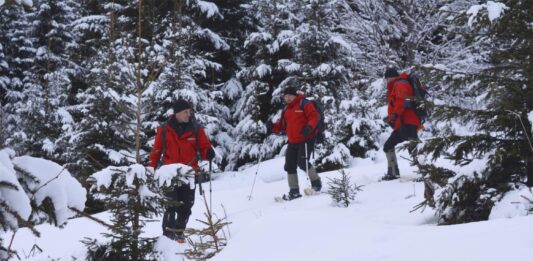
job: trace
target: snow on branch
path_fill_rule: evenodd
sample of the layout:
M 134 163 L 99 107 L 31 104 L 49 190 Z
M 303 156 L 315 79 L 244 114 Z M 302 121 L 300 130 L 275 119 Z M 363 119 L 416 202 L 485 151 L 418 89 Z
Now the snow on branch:
M 505 4 L 491 1 L 489 1 L 485 4 L 471 6 L 467 12 L 469 16 L 468 25 L 473 27 L 473 23 L 478 21 L 477 17 L 480 11 L 481 11 L 486 8 L 488 17 L 491 23 L 502 15 L 505 9 L 509 9 L 508 8 Z

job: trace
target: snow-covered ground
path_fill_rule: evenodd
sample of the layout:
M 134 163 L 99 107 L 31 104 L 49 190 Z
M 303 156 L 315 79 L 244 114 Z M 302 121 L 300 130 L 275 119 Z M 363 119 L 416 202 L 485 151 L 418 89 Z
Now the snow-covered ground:
M 289 191 L 283 168 L 283 158 L 273 159 L 239 172 L 220 173 L 212 183 L 213 191 L 212 197 L 214 212 L 219 216 L 227 215 L 230 222 L 229 232 L 231 236 L 225 249 L 212 259 L 217 261 L 232 260 L 419 260 L 529 260 L 533 254 L 533 216 L 494 219 L 490 221 L 451 226 L 435 226 L 436 221 L 431 209 L 410 213 L 412 208 L 423 200 L 423 183 L 399 181 L 376 182 L 386 169 L 386 163 L 381 154 L 375 161 L 368 159 L 354 159 L 351 168 L 346 169 L 356 184 L 364 186 L 353 204 L 346 209 L 332 206 L 330 196 L 324 193 L 316 196 L 305 197 L 291 202 L 275 203 L 273 198 Z M 85 249 L 81 241 L 84 237 L 101 238 L 100 233 L 106 231 L 102 226 L 84 217 L 71 220 L 64 229 L 43 225 L 37 228 L 42 234 L 41 238 L 35 238 L 27 229 L 20 229 L 12 244 L 23 260 L 72 260 L 83 256 Z M 164 239 L 158 242 L 158 248 L 169 250 L 166 254 L 169 260 L 182 260 L 182 256 L 174 256 L 175 252 L 184 251 L 171 242 Z M 203 227 L 195 219 L 203 219 L 204 205 L 198 194 L 189 227 Z M 415 177 L 414 170 L 405 160 L 400 159 L 400 168 L 403 176 Z M 152 222 L 146 228 L 146 234 L 155 236 L 160 234 L 160 222 Z M 324 184 L 340 172 L 321 173 Z M 300 172 L 300 187 L 310 186 L 304 174 Z M 248 198 L 256 171 L 257 179 L 252 198 Z M 104 220 L 110 218 L 106 212 L 96 216 Z M 36 244 L 42 249 L 42 253 L 30 250 Z M 2 235 L 8 243 L 11 238 L 11 234 Z M 208 185 L 203 188 L 208 191 Z

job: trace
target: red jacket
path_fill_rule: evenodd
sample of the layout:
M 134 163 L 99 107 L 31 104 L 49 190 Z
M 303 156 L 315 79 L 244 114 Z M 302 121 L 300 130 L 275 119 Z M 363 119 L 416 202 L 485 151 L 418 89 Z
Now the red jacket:
M 387 87 L 388 89 L 388 115 L 389 119 L 392 119 L 392 114 L 396 114 L 398 117 L 395 123 L 394 129 L 397 130 L 403 125 L 414 125 L 420 127 L 421 123 L 413 108 L 406 108 L 405 105 L 406 98 L 413 99 L 414 92 L 413 89 L 407 80 L 409 75 L 403 72 L 399 77 L 388 83 Z
M 278 133 L 283 131 L 287 133 L 289 143 L 294 144 L 300 143 L 313 138 L 317 123 L 319 122 L 319 114 L 316 109 L 312 102 L 307 102 L 303 107 L 303 111 L 300 104 L 301 100 L 305 98 L 302 94 L 298 94 L 295 100 L 286 106 L 285 110 L 282 114 L 282 116 L 274 126 L 273 132 Z M 306 137 L 301 134 L 300 133 L 306 124 L 312 128 L 313 132 Z
M 156 168 L 159 161 L 163 149 L 162 128 L 166 126 L 166 152 L 162 159 L 164 164 L 181 163 L 190 166 L 195 169 L 198 169 L 198 161 L 196 149 L 196 144 L 195 129 L 192 123 L 187 124 L 181 136 L 171 127 L 170 120 L 163 126 L 158 128 L 153 148 L 149 158 L 150 160 L 149 166 Z M 198 144 L 200 153 L 202 158 L 206 160 L 208 149 L 211 148 L 211 144 L 205 133 L 204 129 L 202 127 L 198 127 Z

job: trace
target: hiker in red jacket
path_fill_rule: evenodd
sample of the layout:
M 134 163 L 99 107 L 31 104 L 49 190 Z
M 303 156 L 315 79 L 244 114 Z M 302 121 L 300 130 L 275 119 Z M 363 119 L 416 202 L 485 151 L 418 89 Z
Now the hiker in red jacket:
M 395 150 L 396 145 L 404 141 L 418 138 L 417 132 L 421 124 L 420 120 L 415 111 L 409 104 L 413 99 L 414 94 L 413 89 L 408 80 L 408 74 L 405 73 L 399 74 L 395 68 L 387 68 L 384 76 L 386 80 L 387 86 L 388 116 L 386 120 L 394 130 L 384 145 L 384 151 L 386 155 L 388 166 L 387 174 L 381 180 L 391 180 L 399 178 L 400 176 Z
M 295 87 L 287 87 L 284 91 L 284 98 L 287 105 L 280 118 L 277 123 L 273 126 L 272 130 L 275 134 L 283 132 L 287 134 L 288 140 L 288 145 L 286 151 L 284 168 L 288 174 L 288 183 L 290 190 L 288 196 L 284 195 L 284 199 L 289 200 L 301 197 L 299 190 L 297 171 L 297 167 L 308 172 L 312 187 L 316 191 L 320 191 L 322 186 L 321 181 L 314 166 L 309 163 L 308 158 L 311 152 L 313 151 L 317 124 L 320 120 L 320 116 L 312 102 L 306 99 L 302 94 L 298 94 Z
M 193 169 L 198 170 L 198 159 L 204 159 L 211 160 L 215 157 L 215 153 L 208 138 L 207 137 L 203 127 L 199 126 L 191 117 L 192 113 L 191 106 L 187 101 L 180 99 L 173 106 L 174 113 L 165 124 L 158 128 L 157 133 L 150 157 L 150 166 L 156 168 L 165 164 L 181 163 L 192 167 Z M 167 196 L 177 202 L 183 202 L 183 204 L 177 207 L 167 207 L 163 217 L 163 234 L 171 239 L 176 240 L 181 243 L 185 242 L 183 232 L 188 221 L 195 198 L 195 188 L 191 189 L 188 185 L 183 184 L 175 187 Z M 169 228 L 175 231 L 168 230 L 168 228 Z

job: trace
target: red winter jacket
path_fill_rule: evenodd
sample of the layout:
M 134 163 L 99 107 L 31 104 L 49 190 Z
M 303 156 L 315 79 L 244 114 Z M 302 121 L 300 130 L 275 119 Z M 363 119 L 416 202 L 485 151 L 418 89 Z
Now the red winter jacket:
M 162 128 L 166 126 L 166 141 L 167 145 L 165 154 L 162 159 L 164 164 L 181 163 L 190 166 L 195 169 L 198 169 L 198 160 L 196 150 L 196 144 L 195 129 L 193 123 L 187 123 L 181 136 L 172 128 L 169 119 L 166 124 L 158 128 L 153 148 L 149 158 L 150 160 L 149 166 L 156 168 L 159 161 L 163 149 Z M 203 127 L 198 126 L 198 144 L 200 153 L 202 158 L 206 160 L 208 148 L 211 148 L 211 144 L 205 133 Z
M 398 129 L 403 125 L 414 125 L 420 127 L 421 123 L 420 120 L 412 108 L 405 108 L 405 102 L 407 97 L 412 100 L 414 93 L 413 89 L 407 80 L 409 75 L 403 72 L 401 75 L 392 81 L 387 84 L 388 92 L 388 115 L 389 119 L 392 119 L 392 114 L 396 114 L 398 117 L 395 123 L 394 130 Z
M 274 126 L 273 132 L 278 133 L 283 131 L 287 133 L 289 143 L 294 144 L 300 143 L 313 138 L 317 123 L 319 122 L 319 114 L 316 109 L 312 102 L 307 102 L 302 110 L 301 105 L 301 100 L 305 98 L 302 94 L 298 94 L 295 100 L 286 106 L 285 110 L 282 114 L 282 116 Z M 309 125 L 312 129 L 312 133 L 305 137 L 300 133 L 305 125 Z

